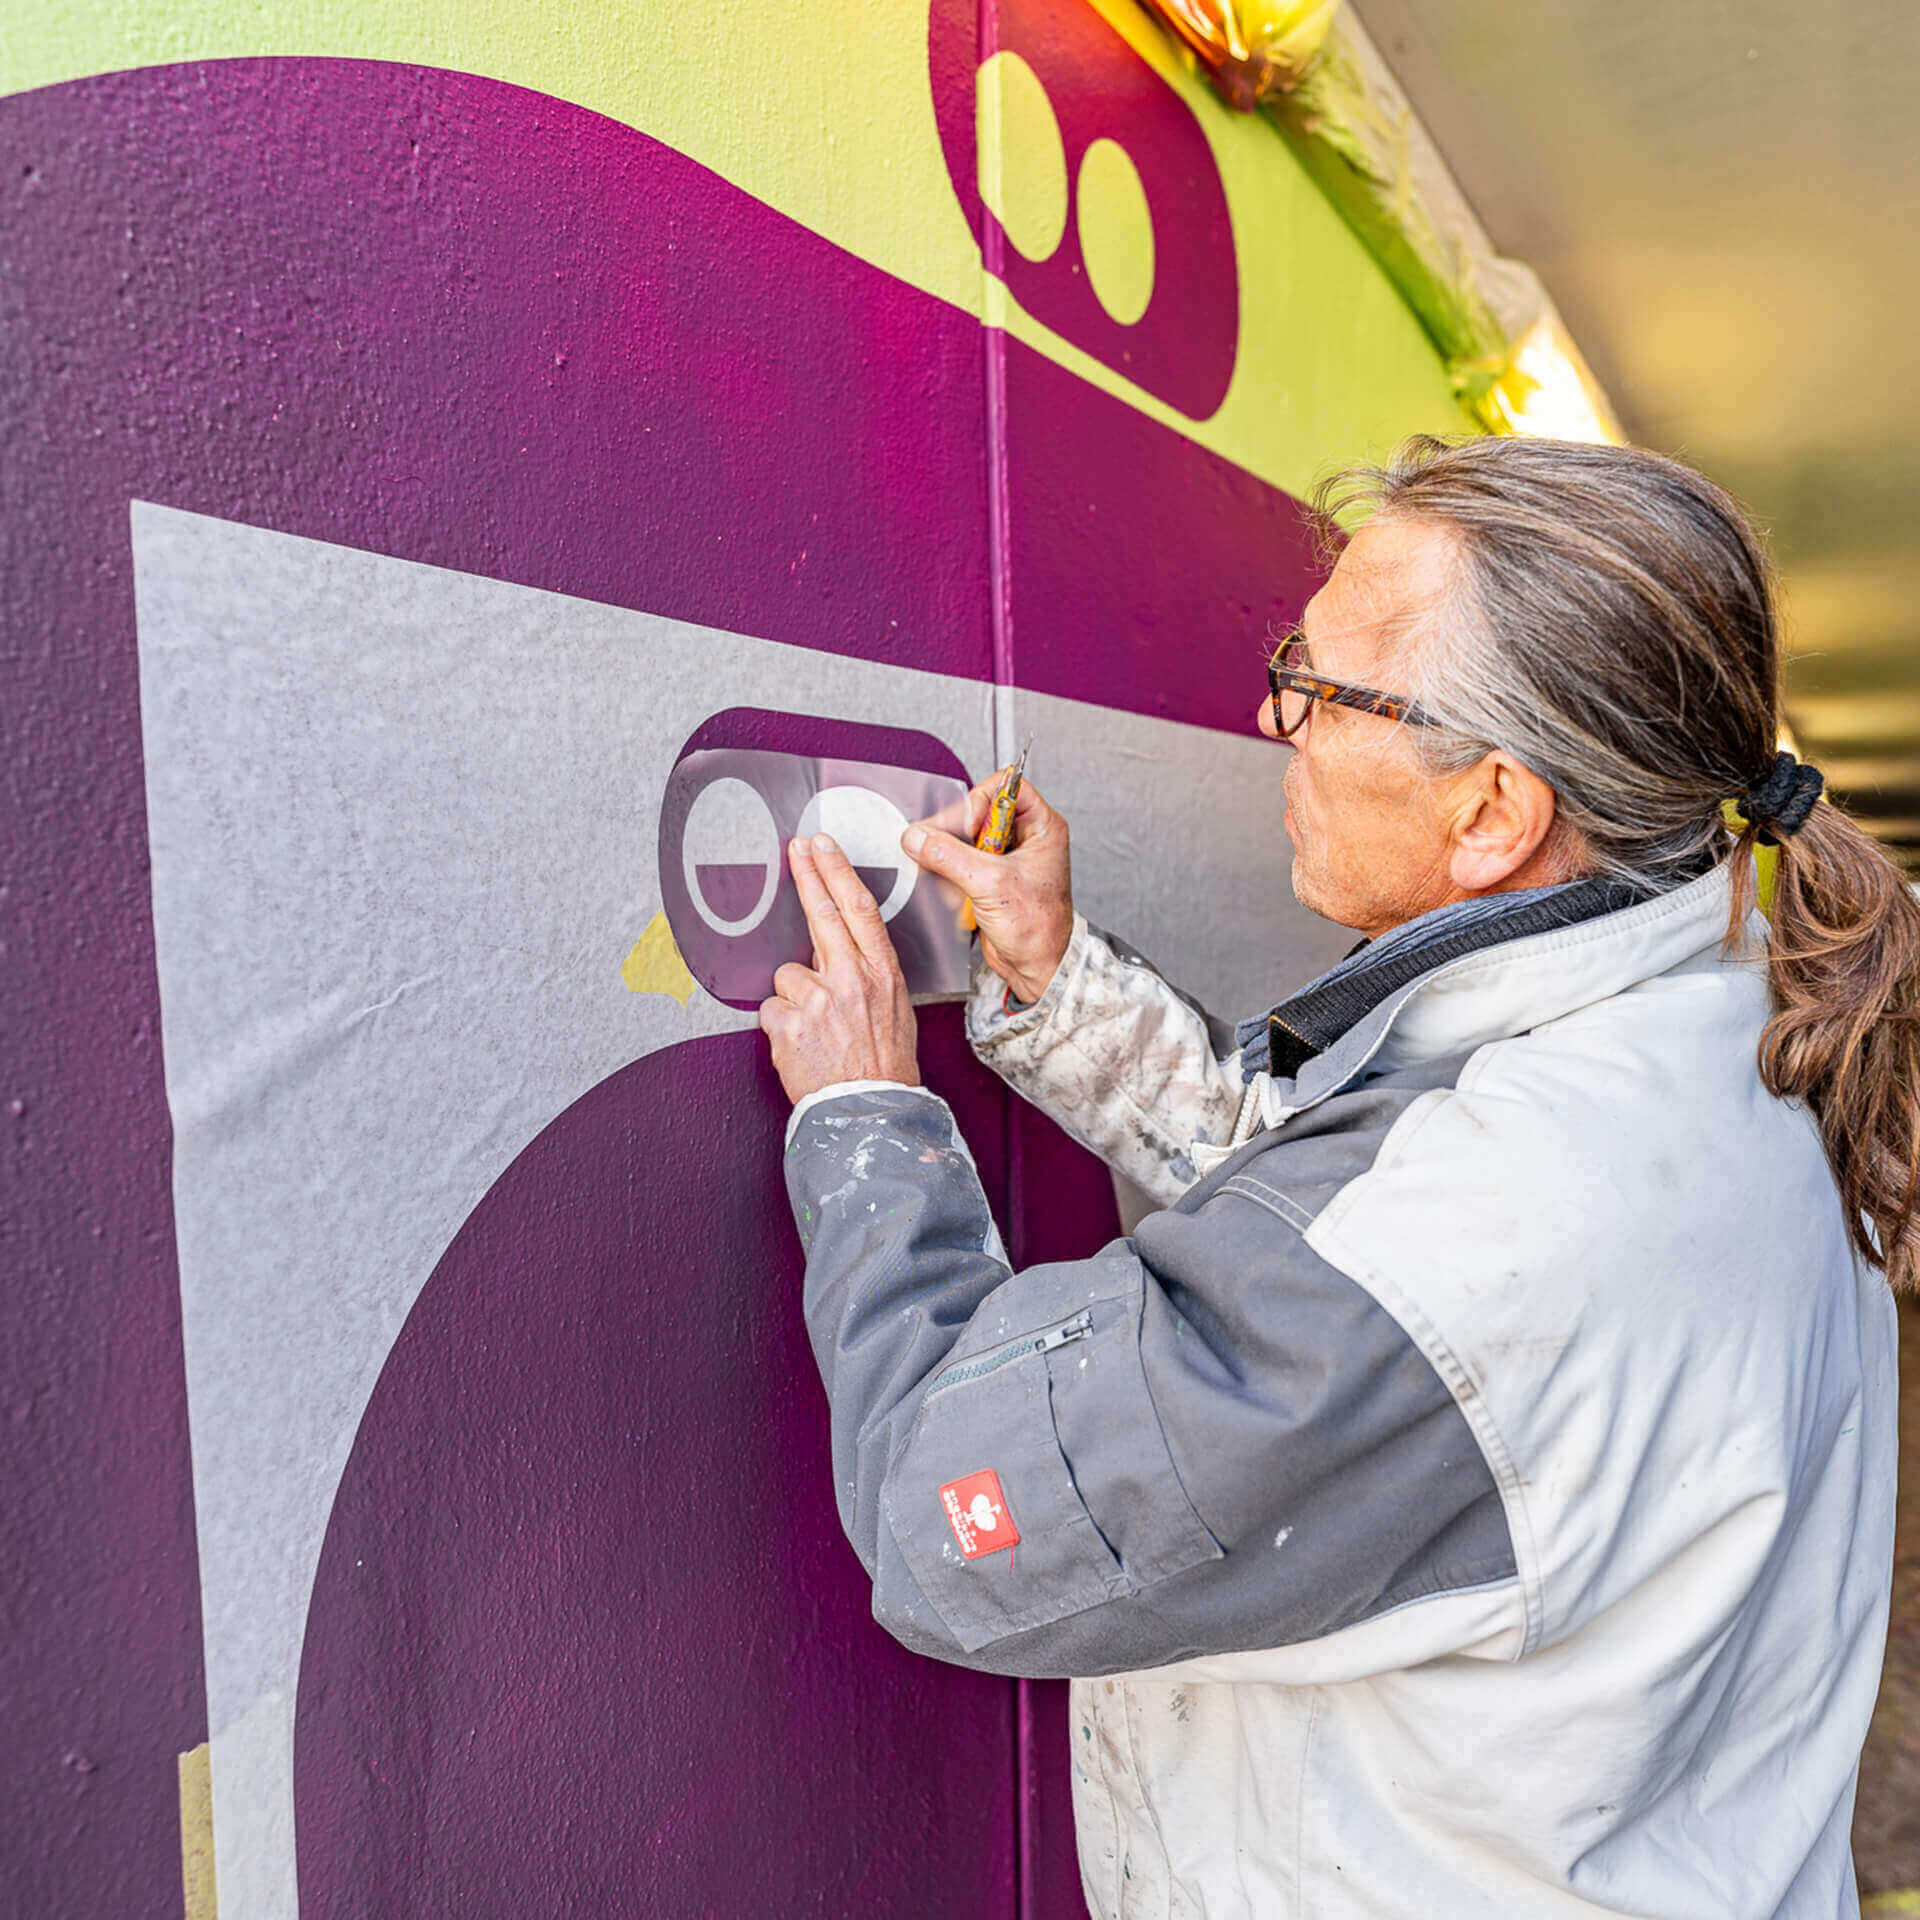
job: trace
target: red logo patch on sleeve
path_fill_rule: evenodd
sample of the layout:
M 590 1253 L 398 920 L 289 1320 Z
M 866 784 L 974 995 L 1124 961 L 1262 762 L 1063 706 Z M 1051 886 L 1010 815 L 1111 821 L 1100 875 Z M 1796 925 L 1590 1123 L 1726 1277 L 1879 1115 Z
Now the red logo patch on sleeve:
M 970 1560 L 1016 1545 L 1021 1538 L 1007 1507 L 997 1474 L 990 1469 L 976 1472 L 939 1488 L 940 1499 L 964 1556 Z

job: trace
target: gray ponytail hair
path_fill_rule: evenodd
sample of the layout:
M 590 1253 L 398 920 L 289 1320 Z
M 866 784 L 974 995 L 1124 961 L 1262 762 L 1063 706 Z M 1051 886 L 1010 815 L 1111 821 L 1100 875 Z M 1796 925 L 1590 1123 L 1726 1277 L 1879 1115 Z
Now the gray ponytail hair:
M 1731 861 L 1729 947 L 1739 936 L 1755 896 L 1753 849 L 1766 823 L 1750 818 L 1737 837 L 1724 822 L 1723 803 L 1764 790 L 1776 772 L 1780 644 L 1771 568 L 1760 538 L 1731 496 L 1681 463 L 1638 449 L 1519 438 L 1450 443 L 1424 436 L 1406 442 L 1386 464 L 1344 470 L 1315 491 L 1313 510 L 1329 543 L 1351 511 L 1444 529 L 1454 560 L 1447 602 L 1410 636 L 1401 682 L 1446 731 L 1418 734 L 1436 772 L 1462 769 L 1496 745 L 1512 753 L 1554 788 L 1559 819 L 1582 844 L 1587 869 L 1657 889 Z M 1920 905 L 1884 852 L 1835 806 L 1819 800 L 1781 842 L 1767 961 L 1774 1008 L 1759 1045 L 1759 1074 L 1773 1094 L 1805 1103 L 1817 1120 L 1856 1250 L 1900 1288 L 1920 1285 Z

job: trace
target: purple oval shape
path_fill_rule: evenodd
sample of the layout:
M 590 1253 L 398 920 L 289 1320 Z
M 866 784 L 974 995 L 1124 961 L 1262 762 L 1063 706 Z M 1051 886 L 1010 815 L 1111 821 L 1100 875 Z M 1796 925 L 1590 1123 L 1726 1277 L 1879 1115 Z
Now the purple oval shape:
M 589 1091 L 527 1146 L 467 1219 L 416 1301 L 369 1401 L 336 1497 L 313 1589 L 298 1692 L 295 1758 L 300 1901 L 303 1916 L 530 1914 L 912 1914 L 919 1920 L 1011 1915 L 1014 1896 L 1015 1685 L 909 1655 L 871 1622 L 869 1586 L 835 1514 L 824 1399 L 800 1314 L 801 1262 L 779 1174 L 786 1107 L 757 1034 L 697 1040 L 642 1059 Z M 922 1015 L 922 1065 L 957 1109 L 1004 1219 L 1004 1095 L 967 1051 L 958 1007 Z

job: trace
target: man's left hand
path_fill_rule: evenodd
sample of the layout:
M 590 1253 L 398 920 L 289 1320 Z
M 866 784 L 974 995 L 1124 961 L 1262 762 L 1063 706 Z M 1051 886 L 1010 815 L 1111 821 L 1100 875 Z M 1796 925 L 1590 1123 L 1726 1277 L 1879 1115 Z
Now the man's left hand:
M 773 976 L 774 995 L 760 1007 L 760 1025 L 770 1038 L 774 1066 L 791 1101 L 841 1081 L 888 1081 L 917 1086 L 916 1022 L 897 956 L 876 902 L 832 837 L 823 834 L 789 843 L 789 863 L 814 943 L 814 967 L 786 963 Z

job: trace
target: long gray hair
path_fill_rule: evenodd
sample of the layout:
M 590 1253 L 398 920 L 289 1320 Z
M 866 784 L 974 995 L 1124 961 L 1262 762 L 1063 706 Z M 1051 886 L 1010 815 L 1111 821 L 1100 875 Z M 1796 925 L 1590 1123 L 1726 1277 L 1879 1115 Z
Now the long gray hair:
M 1385 464 L 1344 469 L 1317 488 L 1312 507 L 1330 542 L 1356 513 L 1444 529 L 1454 562 L 1445 603 L 1409 637 L 1401 682 L 1445 730 L 1418 736 L 1435 772 L 1460 770 L 1497 745 L 1523 761 L 1555 790 L 1558 824 L 1586 870 L 1658 887 L 1733 861 L 1732 944 L 1755 898 L 1753 849 L 1770 822 L 1751 794 L 1778 791 L 1780 637 L 1772 572 L 1760 536 L 1732 497 L 1686 465 L 1642 450 L 1516 437 L 1449 442 L 1425 436 L 1406 441 Z M 1920 907 L 1884 851 L 1833 805 L 1821 800 L 1781 842 L 1768 956 L 1775 1010 L 1761 1040 L 1759 1070 L 1772 1093 L 1805 1102 L 1817 1119 L 1858 1251 L 1902 1288 L 1920 1278 Z M 1723 817 L 1729 799 L 1749 809 L 1737 835 Z

